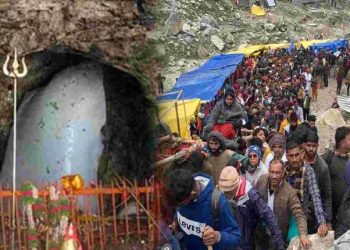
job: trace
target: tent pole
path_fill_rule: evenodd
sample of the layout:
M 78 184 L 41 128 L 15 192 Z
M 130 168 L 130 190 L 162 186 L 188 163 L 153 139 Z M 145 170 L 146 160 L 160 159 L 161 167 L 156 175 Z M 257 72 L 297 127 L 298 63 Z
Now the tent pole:
M 177 100 L 175 103 L 176 117 L 178 132 L 179 136 L 181 137 L 180 123 L 179 119 L 178 108 Z

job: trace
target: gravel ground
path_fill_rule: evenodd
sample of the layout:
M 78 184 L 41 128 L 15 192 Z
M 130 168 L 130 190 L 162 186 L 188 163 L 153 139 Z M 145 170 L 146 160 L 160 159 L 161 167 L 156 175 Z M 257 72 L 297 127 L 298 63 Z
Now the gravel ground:
M 320 116 L 323 112 L 330 108 L 331 105 L 333 101 L 336 96 L 336 83 L 334 78 L 329 78 L 329 85 L 327 88 L 319 89 L 319 93 L 318 98 L 316 102 L 312 102 L 311 107 L 312 113 L 316 115 L 316 116 Z M 343 91 L 346 91 L 345 87 L 343 85 Z
M 316 102 L 312 102 L 311 107 L 312 112 L 310 113 L 314 114 L 318 117 L 331 107 L 333 101 L 336 96 L 336 83 L 335 78 L 329 78 L 329 85 L 327 88 L 319 89 L 319 93 L 318 98 Z M 318 128 L 318 133 L 320 137 L 320 141 L 319 152 L 320 153 L 322 154 L 330 144 L 331 142 L 334 143 L 334 141 L 335 129 L 330 127 L 328 128 L 324 128 L 322 129 Z M 344 84 L 343 83 L 342 94 L 346 94 L 346 90 Z

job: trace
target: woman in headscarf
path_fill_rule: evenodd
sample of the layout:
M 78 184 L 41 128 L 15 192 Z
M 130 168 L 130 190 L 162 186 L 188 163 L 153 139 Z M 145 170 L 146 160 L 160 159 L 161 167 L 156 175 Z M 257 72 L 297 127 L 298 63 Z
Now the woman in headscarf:
M 245 175 L 246 180 L 247 180 L 254 186 L 261 175 L 266 174 L 268 171 L 266 167 L 262 161 L 262 152 L 258 145 L 254 145 L 250 145 L 247 150 L 248 160 L 249 161 Z
M 232 88 L 228 88 L 225 92 L 224 96 L 224 100 L 217 102 L 208 119 L 207 124 L 204 129 L 205 134 L 204 138 L 212 131 L 218 131 L 227 139 L 233 139 L 236 135 L 242 125 L 242 119 L 244 111 L 241 105 L 235 102 L 235 92 Z

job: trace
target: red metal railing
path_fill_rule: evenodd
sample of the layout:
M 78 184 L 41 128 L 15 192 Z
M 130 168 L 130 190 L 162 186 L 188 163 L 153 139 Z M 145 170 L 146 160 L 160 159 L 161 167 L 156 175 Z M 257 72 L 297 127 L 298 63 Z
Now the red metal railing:
M 165 237 L 159 225 L 162 219 L 161 211 L 161 184 L 154 182 L 139 187 L 136 182 L 132 182 L 119 178 L 118 182 L 116 182 L 109 187 L 96 186 L 96 187 L 72 191 L 68 194 L 70 211 L 70 219 L 77 228 L 79 238 L 84 250 L 107 249 L 125 249 L 121 247 L 127 242 L 134 246 L 141 246 L 132 249 L 153 249 L 160 238 Z M 11 249 L 11 229 L 12 214 L 11 210 L 12 204 L 12 192 L 8 188 L 4 189 L 0 186 L 0 249 Z M 21 201 L 26 192 L 16 191 L 16 198 L 16 249 L 30 249 L 28 243 L 28 237 L 23 216 Z M 39 190 L 39 196 L 43 198 L 46 217 L 48 216 L 48 209 L 50 202 L 48 189 Z M 39 241 L 44 244 L 49 231 L 50 225 L 46 225 L 41 231 Z M 94 203 L 97 208 L 93 213 Z

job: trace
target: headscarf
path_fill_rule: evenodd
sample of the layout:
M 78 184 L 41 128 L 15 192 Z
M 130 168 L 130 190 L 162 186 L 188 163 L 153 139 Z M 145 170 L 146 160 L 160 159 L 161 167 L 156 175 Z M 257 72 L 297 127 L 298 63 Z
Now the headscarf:
M 249 164 L 247 166 L 247 171 L 250 172 L 255 172 L 258 167 L 260 164 L 260 162 L 262 158 L 262 153 L 260 148 L 256 145 L 252 145 L 248 147 L 247 152 L 248 157 L 249 155 L 249 154 L 253 152 L 257 154 L 258 158 L 259 159 L 257 164 L 255 165 L 251 165 L 249 161 Z
M 253 152 L 257 154 L 258 155 L 258 159 L 261 160 L 262 158 L 262 153 L 260 148 L 256 145 L 253 145 L 249 146 L 247 150 L 248 154 L 249 157 L 249 154 Z
M 227 98 L 225 97 L 230 96 L 234 98 L 235 98 L 235 90 L 233 88 L 229 88 L 225 90 L 225 91 L 224 97 Z

